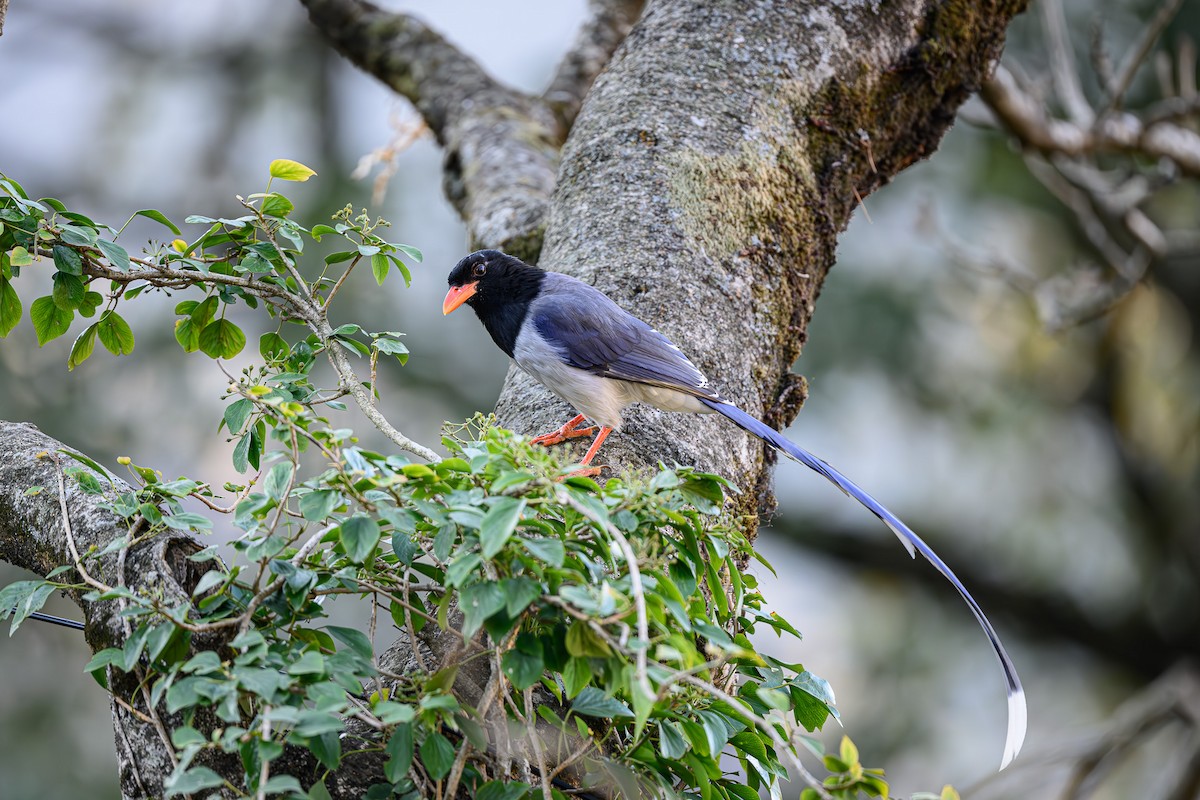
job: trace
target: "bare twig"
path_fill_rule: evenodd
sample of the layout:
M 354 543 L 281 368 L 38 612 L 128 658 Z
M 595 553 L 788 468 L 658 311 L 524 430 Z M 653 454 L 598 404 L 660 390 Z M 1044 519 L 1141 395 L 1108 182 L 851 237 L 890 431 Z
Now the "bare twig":
M 1054 83 L 1055 92 L 1071 120 L 1077 125 L 1084 127 L 1091 126 L 1096 115 L 1084 96 L 1078 77 L 1072 50 L 1069 42 L 1061 0 L 1045 0 L 1037 4 L 1041 14 L 1051 60 L 1051 77 Z
M 1121 103 L 1138 70 L 1165 28 L 1175 16 L 1182 5 L 1182 0 L 1166 0 L 1144 30 L 1136 45 L 1131 49 L 1114 78 L 1107 86 L 1107 98 L 1102 110 L 1101 115 L 1116 109 Z

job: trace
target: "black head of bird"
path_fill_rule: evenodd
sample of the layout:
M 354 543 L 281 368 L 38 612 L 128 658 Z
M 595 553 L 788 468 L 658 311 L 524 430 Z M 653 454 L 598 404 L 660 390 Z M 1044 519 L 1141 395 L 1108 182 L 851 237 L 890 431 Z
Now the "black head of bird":
M 463 304 L 471 306 L 498 346 L 511 357 L 522 324 L 528 313 L 528 306 L 538 294 L 545 272 L 497 250 L 480 250 L 460 260 L 448 277 L 449 289 L 443 304 L 443 314 L 449 314 Z
M 720 414 L 750 434 L 820 474 L 877 516 L 893 531 L 913 557 L 919 551 L 957 590 L 983 629 L 1002 666 L 1008 695 L 1009 723 L 1001 769 L 1018 754 L 1026 732 L 1026 708 L 1023 689 L 1012 662 L 980 606 L 939 556 L 896 516 L 839 471 L 720 396 L 696 366 L 668 338 L 624 310 L 597 289 L 572 277 L 535 268 L 496 250 L 480 250 L 462 259 L 451 273 L 443 310 L 446 315 L 465 303 L 471 306 L 498 346 L 520 367 L 580 413 L 560 428 L 532 440 L 548 446 L 574 437 L 590 435 L 595 429 L 578 427 L 589 417 L 601 427 L 581 463 L 588 466 L 609 433 L 620 428 L 624 408 L 639 401 L 667 411 Z M 579 474 L 597 474 L 600 468 L 590 467 Z

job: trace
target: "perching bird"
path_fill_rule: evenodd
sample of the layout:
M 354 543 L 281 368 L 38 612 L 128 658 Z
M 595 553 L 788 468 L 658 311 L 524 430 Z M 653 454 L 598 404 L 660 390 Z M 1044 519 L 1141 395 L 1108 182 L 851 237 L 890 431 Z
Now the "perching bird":
M 671 412 L 718 413 L 786 455 L 817 472 L 879 517 L 898 537 L 913 558 L 918 550 L 958 591 L 981 625 L 1000 661 L 1006 683 L 1009 719 L 1001 770 L 1017 755 L 1025 738 L 1027 713 L 1023 689 L 1013 664 L 987 617 L 952 571 L 925 542 L 880 503 L 824 461 L 802 449 L 771 428 L 720 397 L 708 380 L 668 338 L 627 312 L 594 287 L 563 274 L 545 271 L 496 250 L 480 250 L 460 260 L 448 277 L 449 288 L 442 307 L 446 315 L 465 303 L 471 306 L 496 344 L 521 368 L 581 413 L 561 428 L 532 440 L 548 445 L 595 432 L 594 428 L 579 428 L 586 418 L 599 424 L 599 431 L 581 463 L 589 466 L 607 435 L 620 427 L 624 408 L 640 401 Z

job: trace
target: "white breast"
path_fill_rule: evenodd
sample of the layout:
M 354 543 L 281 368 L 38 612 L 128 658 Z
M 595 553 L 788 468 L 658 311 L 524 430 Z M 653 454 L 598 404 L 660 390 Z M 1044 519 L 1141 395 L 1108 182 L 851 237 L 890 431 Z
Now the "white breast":
M 711 409 L 701 403 L 691 395 L 668 388 L 601 377 L 567 364 L 558 350 L 543 339 L 530 325 L 523 329 L 515 344 L 513 358 L 518 366 L 577 410 L 598 424 L 620 430 L 624 408 L 634 402 L 644 402 L 667 411 L 691 413 L 711 413 Z

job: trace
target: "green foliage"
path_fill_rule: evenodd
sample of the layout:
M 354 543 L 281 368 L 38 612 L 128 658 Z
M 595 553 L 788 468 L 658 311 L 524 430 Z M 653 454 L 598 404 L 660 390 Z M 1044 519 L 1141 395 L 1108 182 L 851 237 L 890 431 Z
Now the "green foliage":
M 748 636 L 761 628 L 798 638 L 795 627 L 768 608 L 747 565 L 758 557 L 735 523 L 722 516 L 726 481 L 682 466 L 605 482 L 567 476 L 555 456 L 480 417 L 445 431 L 447 458 L 427 464 L 359 446 L 353 432 L 330 419 L 345 391 L 322 389 L 312 376 L 317 354 L 337 352 L 408 359 L 398 331 L 367 333 L 357 323 L 331 327 L 323 314 L 356 263 L 366 258 L 377 281 L 420 253 L 377 237 L 381 224 L 345 209 L 329 224 L 306 229 L 292 221 L 293 203 L 270 189 L 245 201 L 250 214 L 235 219 L 188 217 L 206 232 L 135 258 L 106 237 L 112 230 L 66 211 L 56 200 L 30 201 L 15 181 L 0 179 L 1 334 L 13 328 L 22 313 L 13 285 L 22 268 L 55 265 L 56 294 L 35 300 L 29 313 L 41 342 L 66 333 L 75 313 L 101 315 L 77 336 L 68 364 L 73 369 L 92 355 L 96 338 L 115 355 L 134 351 L 133 333 L 116 310 L 148 288 L 196 289 L 202 296 L 177 302 L 175 336 L 184 350 L 226 359 L 244 350 L 245 335 L 224 313 L 239 303 L 307 324 L 309 333 L 292 341 L 273 331 L 258 341 L 262 362 L 237 377 L 220 423 L 236 441 L 231 458 L 239 471 L 256 470 L 244 483 L 215 489 L 197 478 L 170 479 L 122 458 L 133 489 L 111 480 L 99 465 L 75 453 L 62 472 L 125 524 L 128 533 L 40 581 L 22 581 L 0 590 L 0 616 L 13 618 L 13 630 L 56 589 L 77 589 L 88 602 L 115 601 L 129 627 L 123 644 L 98 651 L 84 669 L 108 687 L 115 672 L 130 674 L 145 691 L 141 713 L 168 721 L 178 767 L 165 789 L 169 797 L 220 787 L 238 796 L 328 797 L 324 782 L 350 752 L 378 755 L 381 779 L 367 797 L 451 796 L 458 787 L 492 800 L 541 797 L 544 789 L 518 780 L 531 774 L 540 783 L 546 753 L 560 754 L 558 780 L 633 797 L 664 794 L 726 800 L 780 792 L 789 772 L 801 776 L 800 750 L 820 751 L 810 734 L 836 713 L 832 692 L 822 678 L 759 652 Z M 205 534 L 217 526 L 239 531 L 228 549 L 206 548 L 191 557 L 206 570 L 183 600 L 98 583 L 76 567 L 171 531 Z M 837 798 L 887 795 L 881 771 L 864 769 L 848 739 L 837 756 L 825 756 L 825 792 Z M 326 624 L 324 601 L 332 595 L 359 597 L 397 642 L 386 656 L 359 630 Z M 305 240 L 339 239 L 311 281 L 300 270 Z M 289 747 L 305 751 L 317 767 L 303 775 L 274 774 L 272 767 Z M 445 663 L 417 642 L 450 637 L 461 655 Z M 271 179 L 306 180 L 313 172 L 295 162 L 275 161 Z M 235 780 L 212 769 L 232 755 L 243 768 Z M 185 498 L 199 499 L 216 519 L 184 509 Z M 136 212 L 180 234 L 161 212 Z M 739 771 L 725 772 L 722 757 L 737 760 Z
M 53 293 L 33 300 L 28 309 L 40 346 L 68 333 L 77 313 L 88 318 L 100 311 L 100 319 L 77 336 L 67 363 L 72 370 L 93 355 L 96 338 L 112 355 L 128 355 L 134 350 L 134 332 L 116 309 L 149 290 L 200 289 L 203 299 L 179 302 L 174 336 L 186 353 L 201 352 L 214 359 L 230 359 L 246 347 L 245 332 L 225 315 L 228 308 L 240 303 L 255 309 L 262 305 L 272 317 L 298 319 L 313 328 L 315 338 L 307 345 L 315 354 L 328 343 L 321 325 L 325 307 L 354 266 L 366 258 L 379 284 L 386 278 L 389 264 L 396 264 L 408 285 L 412 277 L 401 256 L 420 262 L 422 254 L 411 246 L 387 242 L 375 232 L 386 224 L 345 209 L 335 216 L 334 225 L 318 224 L 311 231 L 291 219 L 294 203 L 276 191 L 253 194 L 242 203 L 248 213 L 235 219 L 192 215 L 184 221 L 207 229 L 189 242 L 179 238 L 135 259 L 115 240 L 121 232 L 70 211 L 55 198 L 30 199 L 21 185 L 0 173 L 0 338 L 5 337 L 22 319 L 23 305 L 14 283 L 23 268 L 53 268 Z M 405 364 L 408 352 L 395 333 L 366 334 L 355 326 L 353 331 L 337 331 L 337 343 L 361 355 L 392 354 Z M 307 239 L 320 242 L 325 236 L 343 240 L 343 248 L 325 258 L 325 269 L 310 283 L 298 268 Z M 316 173 L 300 163 L 280 158 L 270 165 L 271 180 L 306 181 Z M 133 214 L 153 220 L 182 237 L 182 229 L 158 210 L 144 209 Z M 342 271 L 336 278 L 328 274 L 339 263 Z

